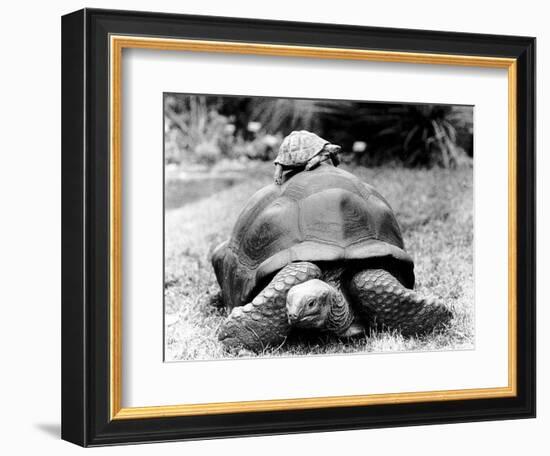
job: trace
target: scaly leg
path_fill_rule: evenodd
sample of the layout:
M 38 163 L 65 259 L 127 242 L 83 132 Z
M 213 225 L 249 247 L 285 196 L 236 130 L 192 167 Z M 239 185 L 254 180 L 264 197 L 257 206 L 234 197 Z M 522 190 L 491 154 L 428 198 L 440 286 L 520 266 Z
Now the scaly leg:
M 335 167 L 339 166 L 340 162 L 340 160 L 338 156 L 338 153 L 334 152 L 331 152 L 329 155 L 332 161 L 332 163 Z
M 363 314 L 375 328 L 394 330 L 399 330 L 405 337 L 425 334 L 432 331 L 437 327 L 448 323 L 452 316 L 451 311 L 435 298 L 423 297 L 413 290 L 406 288 L 390 273 L 381 269 L 367 269 L 354 274 L 351 278 L 348 288 L 350 294 Z
M 275 184 L 280 185 L 282 184 L 282 179 L 283 169 L 282 165 L 277 163 L 276 165 L 275 163 L 274 180 Z
M 242 348 L 256 352 L 260 352 L 270 346 L 277 346 L 283 343 L 290 330 L 286 307 L 286 298 L 289 290 L 294 286 L 301 283 L 321 276 L 321 270 L 311 262 L 297 262 L 289 264 L 276 274 L 272 280 L 251 302 L 244 306 L 234 308 L 227 319 L 223 323 L 218 332 L 218 338 L 229 350 L 236 350 Z
M 313 169 L 317 167 L 321 162 L 327 160 L 329 155 L 319 154 L 312 158 L 308 161 L 305 167 L 305 170 L 308 171 Z

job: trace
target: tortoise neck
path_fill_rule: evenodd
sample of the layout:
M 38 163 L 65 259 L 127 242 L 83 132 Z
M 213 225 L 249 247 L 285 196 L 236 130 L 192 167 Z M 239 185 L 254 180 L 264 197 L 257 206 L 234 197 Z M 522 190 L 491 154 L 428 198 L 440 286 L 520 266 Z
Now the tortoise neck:
M 339 335 L 345 333 L 353 323 L 354 317 L 348 302 L 339 289 L 334 288 L 334 289 L 330 297 L 331 301 L 327 317 L 326 329 Z

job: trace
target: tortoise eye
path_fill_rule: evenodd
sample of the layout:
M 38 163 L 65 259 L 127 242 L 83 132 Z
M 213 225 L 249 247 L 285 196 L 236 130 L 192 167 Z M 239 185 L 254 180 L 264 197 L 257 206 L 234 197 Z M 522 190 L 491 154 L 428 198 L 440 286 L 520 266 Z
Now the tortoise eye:
M 314 302 L 312 299 L 310 302 L 309 300 L 308 307 L 311 307 L 309 308 L 313 307 L 314 303 Z

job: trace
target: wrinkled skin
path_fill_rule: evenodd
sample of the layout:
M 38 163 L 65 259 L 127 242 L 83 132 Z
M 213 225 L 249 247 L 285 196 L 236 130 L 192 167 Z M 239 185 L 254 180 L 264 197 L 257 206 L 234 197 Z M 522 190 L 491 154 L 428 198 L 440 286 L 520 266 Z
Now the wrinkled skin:
M 295 327 L 322 329 L 326 326 L 330 308 L 332 303 L 332 296 L 338 291 L 322 280 L 316 279 L 312 279 L 297 285 L 291 288 L 287 296 L 286 305 L 289 323 Z
M 406 288 L 388 272 L 382 269 L 365 269 L 354 274 L 344 283 L 354 303 L 349 303 L 338 289 L 318 279 L 310 280 L 293 287 L 287 295 L 287 310 L 291 324 L 296 327 L 325 329 L 344 334 L 353 322 L 340 316 L 357 311 L 359 318 L 367 328 L 397 330 L 405 336 L 420 335 L 431 331 L 441 324 L 447 323 L 452 316 L 451 312 L 435 298 L 423 297 L 414 291 Z
M 289 290 L 295 285 L 321 276 L 321 271 L 315 264 L 304 262 L 290 264 L 277 273 L 271 282 L 254 298 L 252 302 L 244 306 L 234 308 L 228 317 L 218 330 L 218 338 L 229 351 L 237 351 L 242 348 L 256 352 L 260 352 L 269 347 L 277 347 L 284 342 L 290 331 L 290 327 L 286 307 L 286 297 Z
M 405 336 L 421 335 L 449 322 L 452 314 L 443 304 L 432 298 L 424 298 L 414 291 L 406 288 L 388 272 L 382 269 L 367 269 L 354 272 L 349 278 L 345 273 L 342 277 L 342 285 L 348 292 L 351 303 L 335 288 L 321 280 L 322 273 L 319 267 L 310 262 L 294 262 L 282 269 L 251 303 L 233 310 L 218 332 L 218 339 L 230 350 L 244 349 L 257 352 L 283 344 L 292 327 L 313 328 L 333 332 L 342 337 L 351 337 L 363 333 L 366 327 L 399 331 Z

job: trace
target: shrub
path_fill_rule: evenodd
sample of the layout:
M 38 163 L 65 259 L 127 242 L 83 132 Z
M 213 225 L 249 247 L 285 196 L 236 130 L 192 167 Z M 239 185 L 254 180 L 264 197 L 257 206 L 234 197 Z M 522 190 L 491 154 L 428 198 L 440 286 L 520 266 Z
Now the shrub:
M 219 113 L 216 105 L 212 103 L 204 96 L 176 96 L 170 95 L 165 97 L 164 105 L 165 123 L 166 160 L 178 163 L 185 161 L 195 161 L 205 163 L 212 163 L 221 158 L 223 150 L 227 148 L 226 141 L 232 141 L 233 136 L 227 133 L 228 118 Z
M 274 156 L 282 138 L 294 130 L 306 129 L 317 133 L 332 142 L 343 146 L 343 160 L 353 164 L 372 166 L 395 163 L 410 167 L 428 167 L 437 166 L 448 168 L 471 164 L 473 153 L 473 107 L 430 104 L 412 104 L 252 97 L 208 96 L 170 94 L 165 97 L 165 143 L 167 163 L 179 163 L 187 161 L 211 164 L 222 157 L 233 158 L 245 157 L 258 160 L 271 160 Z M 267 143 L 264 138 L 278 138 Z

